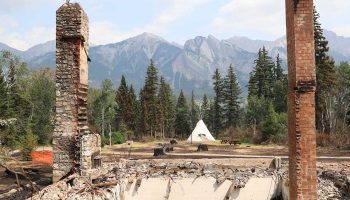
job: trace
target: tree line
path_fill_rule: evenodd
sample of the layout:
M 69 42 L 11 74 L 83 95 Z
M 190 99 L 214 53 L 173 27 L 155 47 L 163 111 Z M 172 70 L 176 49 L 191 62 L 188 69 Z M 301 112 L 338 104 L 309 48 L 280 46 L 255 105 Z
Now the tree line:
M 314 31 L 315 47 L 316 81 L 315 107 L 316 111 L 316 127 L 318 136 L 322 136 L 326 135 L 328 142 L 342 144 L 349 142 L 350 114 L 350 67 L 348 62 L 341 62 L 337 67 L 334 60 L 329 55 L 329 49 L 328 42 L 323 34 L 323 30 L 319 21 L 320 15 L 314 8 Z M 284 74 L 281 64 L 281 60 L 278 55 L 274 62 L 264 47 L 258 51 L 258 57 L 255 61 L 255 66 L 250 75 L 248 87 L 248 104 L 246 108 L 246 125 L 253 127 L 254 131 L 260 132 L 260 141 L 264 141 L 268 140 L 276 142 L 286 140 L 287 126 L 287 103 L 288 83 L 287 74 Z M 325 137 L 318 137 L 318 141 L 321 146 Z
M 111 79 L 103 80 L 101 88 L 90 88 L 88 98 L 88 113 L 90 127 L 93 131 L 102 135 L 106 144 L 111 132 L 114 143 L 119 143 L 128 138 L 132 139 L 153 138 L 168 138 L 172 137 L 185 138 L 189 136 L 199 119 L 203 119 L 209 129 L 217 139 L 234 136 L 255 142 L 285 142 L 287 138 L 287 95 L 288 81 L 286 72 L 282 69 L 282 61 L 279 54 L 273 59 L 266 48 L 262 47 L 258 52 L 248 83 L 248 98 L 243 97 L 234 67 L 232 65 L 223 73 L 216 69 L 212 74 L 213 97 L 205 94 L 201 98 L 193 90 L 191 94 L 186 94 L 182 91 L 176 96 L 164 77 L 160 76 L 154 63 L 151 59 L 145 75 L 143 87 L 138 91 L 122 76 L 119 86 L 115 88 Z M 26 64 L 11 53 L 6 51 L 0 51 L 0 142 L 7 146 L 29 146 L 37 143 L 42 144 L 51 144 L 54 119 L 55 85 L 55 72 L 47 68 L 29 70 Z M 319 20 L 319 15 L 315 9 L 314 13 L 316 76 L 316 127 L 319 135 L 337 136 L 339 142 L 346 142 L 345 138 L 349 138 L 350 114 L 350 67 L 348 62 L 342 62 L 337 66 L 334 61 L 329 55 L 329 47 Z
M 50 143 L 53 129 L 53 124 L 55 95 L 54 72 L 48 68 L 37 69 L 29 70 L 26 64 L 10 52 L 6 51 L 0 51 L 0 121 L 4 122 L 0 124 L 0 139 L 1 145 L 12 147 L 20 147 L 23 151 L 27 151 L 27 155 L 30 154 L 30 149 L 34 147 L 37 143 L 44 144 Z
M 101 90 L 93 89 L 89 91 L 89 115 L 90 123 L 97 132 L 101 132 L 106 141 L 109 136 L 110 132 L 120 132 L 130 139 L 155 138 L 179 138 L 183 139 L 188 137 L 198 121 L 202 118 L 209 126 L 209 128 L 217 129 L 232 126 L 236 126 L 238 123 L 237 117 L 239 114 L 241 100 L 240 96 L 241 92 L 234 69 L 230 65 L 225 78 L 221 78 L 220 72 L 217 69 L 212 79 L 217 80 L 212 87 L 222 96 L 211 100 L 205 94 L 202 103 L 195 95 L 194 91 L 192 91 L 190 102 L 182 90 L 177 97 L 164 77 L 158 75 L 158 71 L 152 59 L 147 69 L 143 86 L 137 94 L 131 84 L 128 84 L 126 79 L 123 75 L 119 85 L 114 91 L 112 81 L 107 79 L 103 81 Z M 219 114 L 219 121 L 215 120 L 215 114 Z M 220 112 L 213 112 L 216 108 Z M 110 130 L 106 129 L 111 126 Z M 222 112 L 225 115 L 221 116 Z

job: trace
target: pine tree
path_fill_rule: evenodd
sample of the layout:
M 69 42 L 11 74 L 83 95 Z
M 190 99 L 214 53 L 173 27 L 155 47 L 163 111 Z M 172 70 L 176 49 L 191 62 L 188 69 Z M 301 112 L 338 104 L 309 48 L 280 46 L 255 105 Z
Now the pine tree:
M 169 85 L 165 81 L 163 77 L 161 77 L 160 81 L 159 98 L 161 112 L 163 113 L 163 124 L 162 122 L 163 127 L 162 128 L 163 136 L 172 137 L 174 134 L 174 128 L 175 112 L 175 108 L 173 98 L 173 94 Z
M 183 138 L 190 134 L 190 117 L 186 99 L 184 95 L 182 89 L 179 96 L 176 107 L 176 111 L 175 128 L 175 133 L 177 137 Z
M 281 65 L 282 61 L 280 58 L 280 56 L 278 53 L 276 59 L 276 64 L 274 68 L 274 75 L 275 81 L 282 80 L 284 77 L 285 79 L 285 76 L 283 72 L 283 69 Z
M 259 96 L 262 96 L 266 98 L 272 98 L 273 94 L 273 85 L 274 77 L 273 70 L 275 67 L 275 65 L 271 58 L 268 54 L 268 51 L 263 46 L 261 57 L 262 61 L 261 59 L 260 73 L 261 73 L 259 76 L 259 85 L 262 85 L 261 92 L 260 91 L 261 95 Z
M 143 138 L 147 132 L 145 131 L 148 124 L 146 120 L 146 116 L 148 115 L 145 100 L 145 95 L 143 89 L 140 89 L 139 96 L 139 108 L 138 110 L 139 114 L 137 120 L 137 129 L 138 136 L 139 138 Z
M 53 130 L 53 125 L 52 120 L 53 114 L 52 109 L 55 103 L 55 83 L 53 79 L 50 79 L 44 70 L 36 70 L 37 75 L 32 74 L 31 83 L 29 91 L 30 101 L 32 105 L 31 116 L 31 129 L 36 136 L 38 136 L 38 140 L 39 144 L 48 144 L 52 134 Z
M 0 66 L 0 119 L 6 119 L 7 105 L 7 87 L 5 79 L 2 68 L 1 64 Z
M 166 84 L 163 77 L 161 75 L 160 80 L 158 95 L 158 99 L 159 115 L 158 114 L 159 120 L 158 119 L 161 132 L 163 139 L 165 136 L 165 125 L 166 121 L 167 103 L 169 103 L 165 101 L 167 100 L 166 93 Z
M 285 77 L 279 80 L 275 81 L 273 88 L 274 92 L 274 95 L 272 101 L 276 112 L 279 113 L 287 112 L 287 105 L 288 83 L 288 79 L 286 75 L 285 76 Z
M 6 83 L 7 87 L 7 99 L 6 103 L 7 105 L 6 114 L 8 118 L 17 118 L 15 125 L 8 130 L 11 131 L 7 134 L 14 136 L 11 138 L 18 139 L 22 135 L 26 133 L 26 129 L 28 128 L 28 124 L 30 123 L 31 107 L 28 97 L 27 91 L 24 91 L 24 87 L 28 87 L 28 77 L 27 79 L 28 72 L 26 64 L 20 61 L 21 60 L 10 52 L 6 51 L 0 51 L 0 63 L 3 71 L 7 71 Z
M 7 87 L 8 95 L 8 109 L 7 111 L 9 116 L 15 117 L 19 112 L 19 102 L 18 87 L 16 79 L 16 68 L 15 61 L 11 54 L 11 53 L 8 52 L 8 54 L 5 52 L 4 56 L 9 60 L 8 69 L 7 83 L 8 89 Z
M 274 70 L 274 74 L 273 93 L 273 103 L 275 111 L 279 113 L 286 112 L 287 112 L 287 102 L 288 84 L 288 80 L 287 75 L 283 73 L 283 69 L 281 65 L 282 61 L 279 56 L 279 53 L 276 58 L 276 64 Z
M 204 94 L 201 107 L 201 119 L 207 124 L 209 124 L 210 120 L 210 107 L 208 99 L 206 94 Z
M 223 111 L 222 107 L 223 101 L 223 94 L 224 96 L 223 89 L 223 81 L 220 73 L 218 69 L 216 69 L 214 74 L 212 78 L 213 78 L 213 82 L 215 95 L 214 102 L 214 116 L 213 121 L 214 119 L 213 125 L 213 129 L 212 129 L 216 137 L 218 137 L 219 132 L 222 130 L 223 126 Z
M 329 113 L 331 109 L 326 106 L 334 103 L 328 101 L 333 101 L 331 97 L 334 95 L 334 87 L 336 84 L 336 69 L 334 61 L 328 54 L 329 51 L 328 42 L 323 34 L 323 30 L 319 21 L 320 16 L 314 7 L 314 27 L 315 49 L 316 73 L 316 127 L 319 131 L 328 133 L 332 130 L 330 117 Z
M 161 132 L 160 127 L 158 123 L 159 119 L 158 120 L 159 108 L 159 103 L 157 94 L 158 90 L 158 80 L 157 69 L 154 65 L 153 60 L 150 60 L 150 65 L 148 66 L 145 80 L 145 84 L 143 90 L 142 89 L 143 101 L 143 106 L 142 106 L 144 117 L 143 115 L 145 122 L 145 130 L 144 128 L 145 133 L 152 135 L 150 136 L 155 136 L 157 132 Z
M 117 114 L 118 126 L 122 123 L 126 124 L 127 126 L 128 114 L 128 107 L 127 102 L 129 98 L 129 89 L 126 82 L 124 75 L 122 75 L 121 81 L 116 93 L 117 110 Z
M 239 85 L 236 75 L 232 66 L 233 65 L 230 65 L 226 76 L 224 80 L 224 85 L 223 89 L 224 95 L 224 104 L 225 102 L 224 111 L 226 128 L 235 127 L 237 127 L 239 123 L 240 98 L 241 91 Z
M 248 98 L 255 96 L 258 96 L 258 93 L 257 82 L 255 74 L 256 74 L 256 70 L 255 68 L 249 73 L 250 79 L 249 77 L 248 88 Z
M 129 111 L 129 115 L 130 121 L 128 123 L 128 127 L 130 131 L 135 132 L 136 128 L 137 109 L 137 101 L 136 97 L 135 92 L 132 85 L 130 85 L 128 95 L 128 106 L 127 106 Z
M 194 91 L 192 91 L 191 102 L 191 114 L 190 112 L 191 116 L 190 118 L 191 120 L 191 128 L 192 130 L 195 128 L 197 121 L 198 123 L 199 117 L 198 110 L 198 106 L 195 102 L 194 95 Z
M 255 66 L 253 70 L 250 75 L 249 86 L 248 84 L 249 97 L 254 96 L 262 97 L 267 98 L 272 98 L 273 96 L 273 84 L 275 79 L 274 76 L 274 71 L 275 65 L 264 46 L 263 48 L 259 50 L 258 57 L 255 61 Z
M 213 131 L 215 127 L 215 120 L 216 122 L 215 115 L 215 102 L 214 100 L 210 100 L 209 103 L 209 109 L 208 120 L 209 118 L 208 123 L 207 121 L 209 127 L 208 127 L 210 131 Z

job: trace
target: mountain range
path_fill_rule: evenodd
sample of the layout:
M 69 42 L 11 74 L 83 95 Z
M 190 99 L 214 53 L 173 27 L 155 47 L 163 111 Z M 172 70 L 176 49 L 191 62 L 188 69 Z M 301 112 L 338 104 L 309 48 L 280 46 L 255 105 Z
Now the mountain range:
M 143 33 L 143 34 L 112 44 L 94 46 L 90 47 L 89 54 L 92 60 L 89 66 L 89 81 L 91 86 L 98 87 L 104 79 L 109 78 L 118 86 L 122 74 L 124 74 L 129 84 L 131 83 L 137 89 L 142 87 L 145 74 L 150 59 L 152 59 L 159 70 L 159 74 L 164 77 L 177 93 L 182 88 L 188 95 L 193 89 L 198 94 L 212 94 L 211 78 L 215 69 L 218 68 L 224 74 L 230 64 L 234 65 L 244 96 L 248 93 L 246 86 L 259 49 L 265 46 L 274 58 L 278 53 L 284 62 L 283 65 L 286 70 L 287 51 L 286 48 L 286 38 L 282 37 L 273 41 L 257 40 L 253 40 L 246 37 L 234 37 L 224 40 L 220 40 L 211 35 L 206 37 L 200 36 L 187 40 L 183 46 L 168 41 L 158 36 L 151 33 Z M 46 67 L 55 68 L 55 41 L 50 41 L 45 43 L 34 46 L 26 51 L 21 51 L 10 47 L 5 44 L 0 43 L 0 50 L 9 50 L 27 62 L 30 68 Z M 323 32 L 329 42 L 330 49 L 330 53 L 337 63 L 341 61 L 346 61 L 350 62 L 350 38 L 339 36 L 330 31 Z

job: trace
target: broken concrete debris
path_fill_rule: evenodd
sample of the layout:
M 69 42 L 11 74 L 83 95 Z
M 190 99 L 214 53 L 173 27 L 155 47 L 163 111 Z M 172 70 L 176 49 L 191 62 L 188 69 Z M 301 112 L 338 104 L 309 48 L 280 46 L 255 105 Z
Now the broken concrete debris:
M 288 179 L 288 162 L 282 162 L 279 170 L 261 166 L 255 167 L 253 173 L 251 167 L 237 167 L 230 165 L 223 165 L 212 162 L 206 162 L 186 161 L 180 162 L 172 160 L 128 160 L 122 159 L 118 162 L 105 164 L 99 174 L 95 179 L 89 180 L 77 174 L 73 176 L 69 177 L 50 186 L 41 191 L 33 197 L 34 200 L 45 199 L 51 200 L 60 199 L 76 200 L 83 199 L 129 199 L 127 192 L 133 190 L 135 194 L 144 188 L 155 182 L 149 180 L 165 180 L 164 187 L 164 198 L 172 199 L 171 197 L 174 186 L 177 182 L 188 180 L 195 182 L 200 179 L 204 179 L 210 182 L 212 179 L 216 182 L 212 187 L 220 187 L 225 184 L 229 186 L 223 195 L 229 196 L 233 192 L 244 188 L 250 179 L 258 178 L 262 179 L 272 177 L 273 182 L 282 182 Z M 329 199 L 347 199 L 346 195 L 349 194 L 350 184 L 348 174 L 332 171 L 325 171 L 319 167 L 318 186 L 318 199 L 324 200 Z

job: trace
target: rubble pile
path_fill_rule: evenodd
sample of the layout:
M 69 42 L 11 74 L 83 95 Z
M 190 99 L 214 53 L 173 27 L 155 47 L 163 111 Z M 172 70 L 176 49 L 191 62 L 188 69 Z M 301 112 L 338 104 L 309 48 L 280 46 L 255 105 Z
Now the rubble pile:
M 153 178 L 162 178 L 174 183 L 178 180 L 189 178 L 194 179 L 205 177 L 215 178 L 218 185 L 225 181 L 230 181 L 235 188 L 244 188 L 249 179 L 254 177 L 259 178 L 273 177 L 274 180 L 282 183 L 288 181 L 288 162 L 282 162 L 279 169 L 261 166 L 251 167 L 238 167 L 231 165 L 223 165 L 210 162 L 185 161 L 181 162 L 169 160 L 155 161 L 157 160 L 129 160 L 121 159 L 119 162 L 104 164 L 103 168 L 91 180 L 77 175 L 73 175 L 44 189 L 33 197 L 34 200 L 44 199 L 51 200 L 59 199 L 78 200 L 82 199 L 86 200 L 113 199 L 125 199 L 123 193 L 131 184 L 136 182 L 137 187 L 142 187 L 142 180 Z M 349 174 L 328 170 L 318 167 L 318 199 L 349 199 L 348 195 L 350 186 Z
M 328 170 L 326 171 L 319 171 L 318 174 L 318 199 L 323 200 L 328 200 L 337 199 L 345 200 L 350 199 L 350 174 L 346 174 L 345 172 L 340 171 L 340 172 L 332 170 Z
M 191 178 L 195 179 L 201 177 L 211 177 L 216 179 L 217 185 L 227 180 L 232 182 L 234 188 L 243 188 L 251 177 L 256 177 L 261 178 L 274 176 L 280 178 L 285 171 L 268 168 L 256 167 L 258 168 L 236 168 L 232 166 L 224 166 L 213 163 L 200 163 L 193 161 L 189 161 L 180 163 L 176 162 L 162 162 L 158 163 L 153 160 L 122 160 L 118 162 L 106 165 L 100 170 L 100 174 L 91 181 L 85 178 L 76 176 L 69 177 L 53 185 L 49 186 L 34 196 L 33 199 L 49 199 L 47 200 L 62 199 L 77 200 L 82 199 L 86 200 L 91 199 L 123 199 L 123 190 L 135 181 L 141 185 L 142 179 L 155 178 L 165 178 L 174 181 L 185 178 Z

